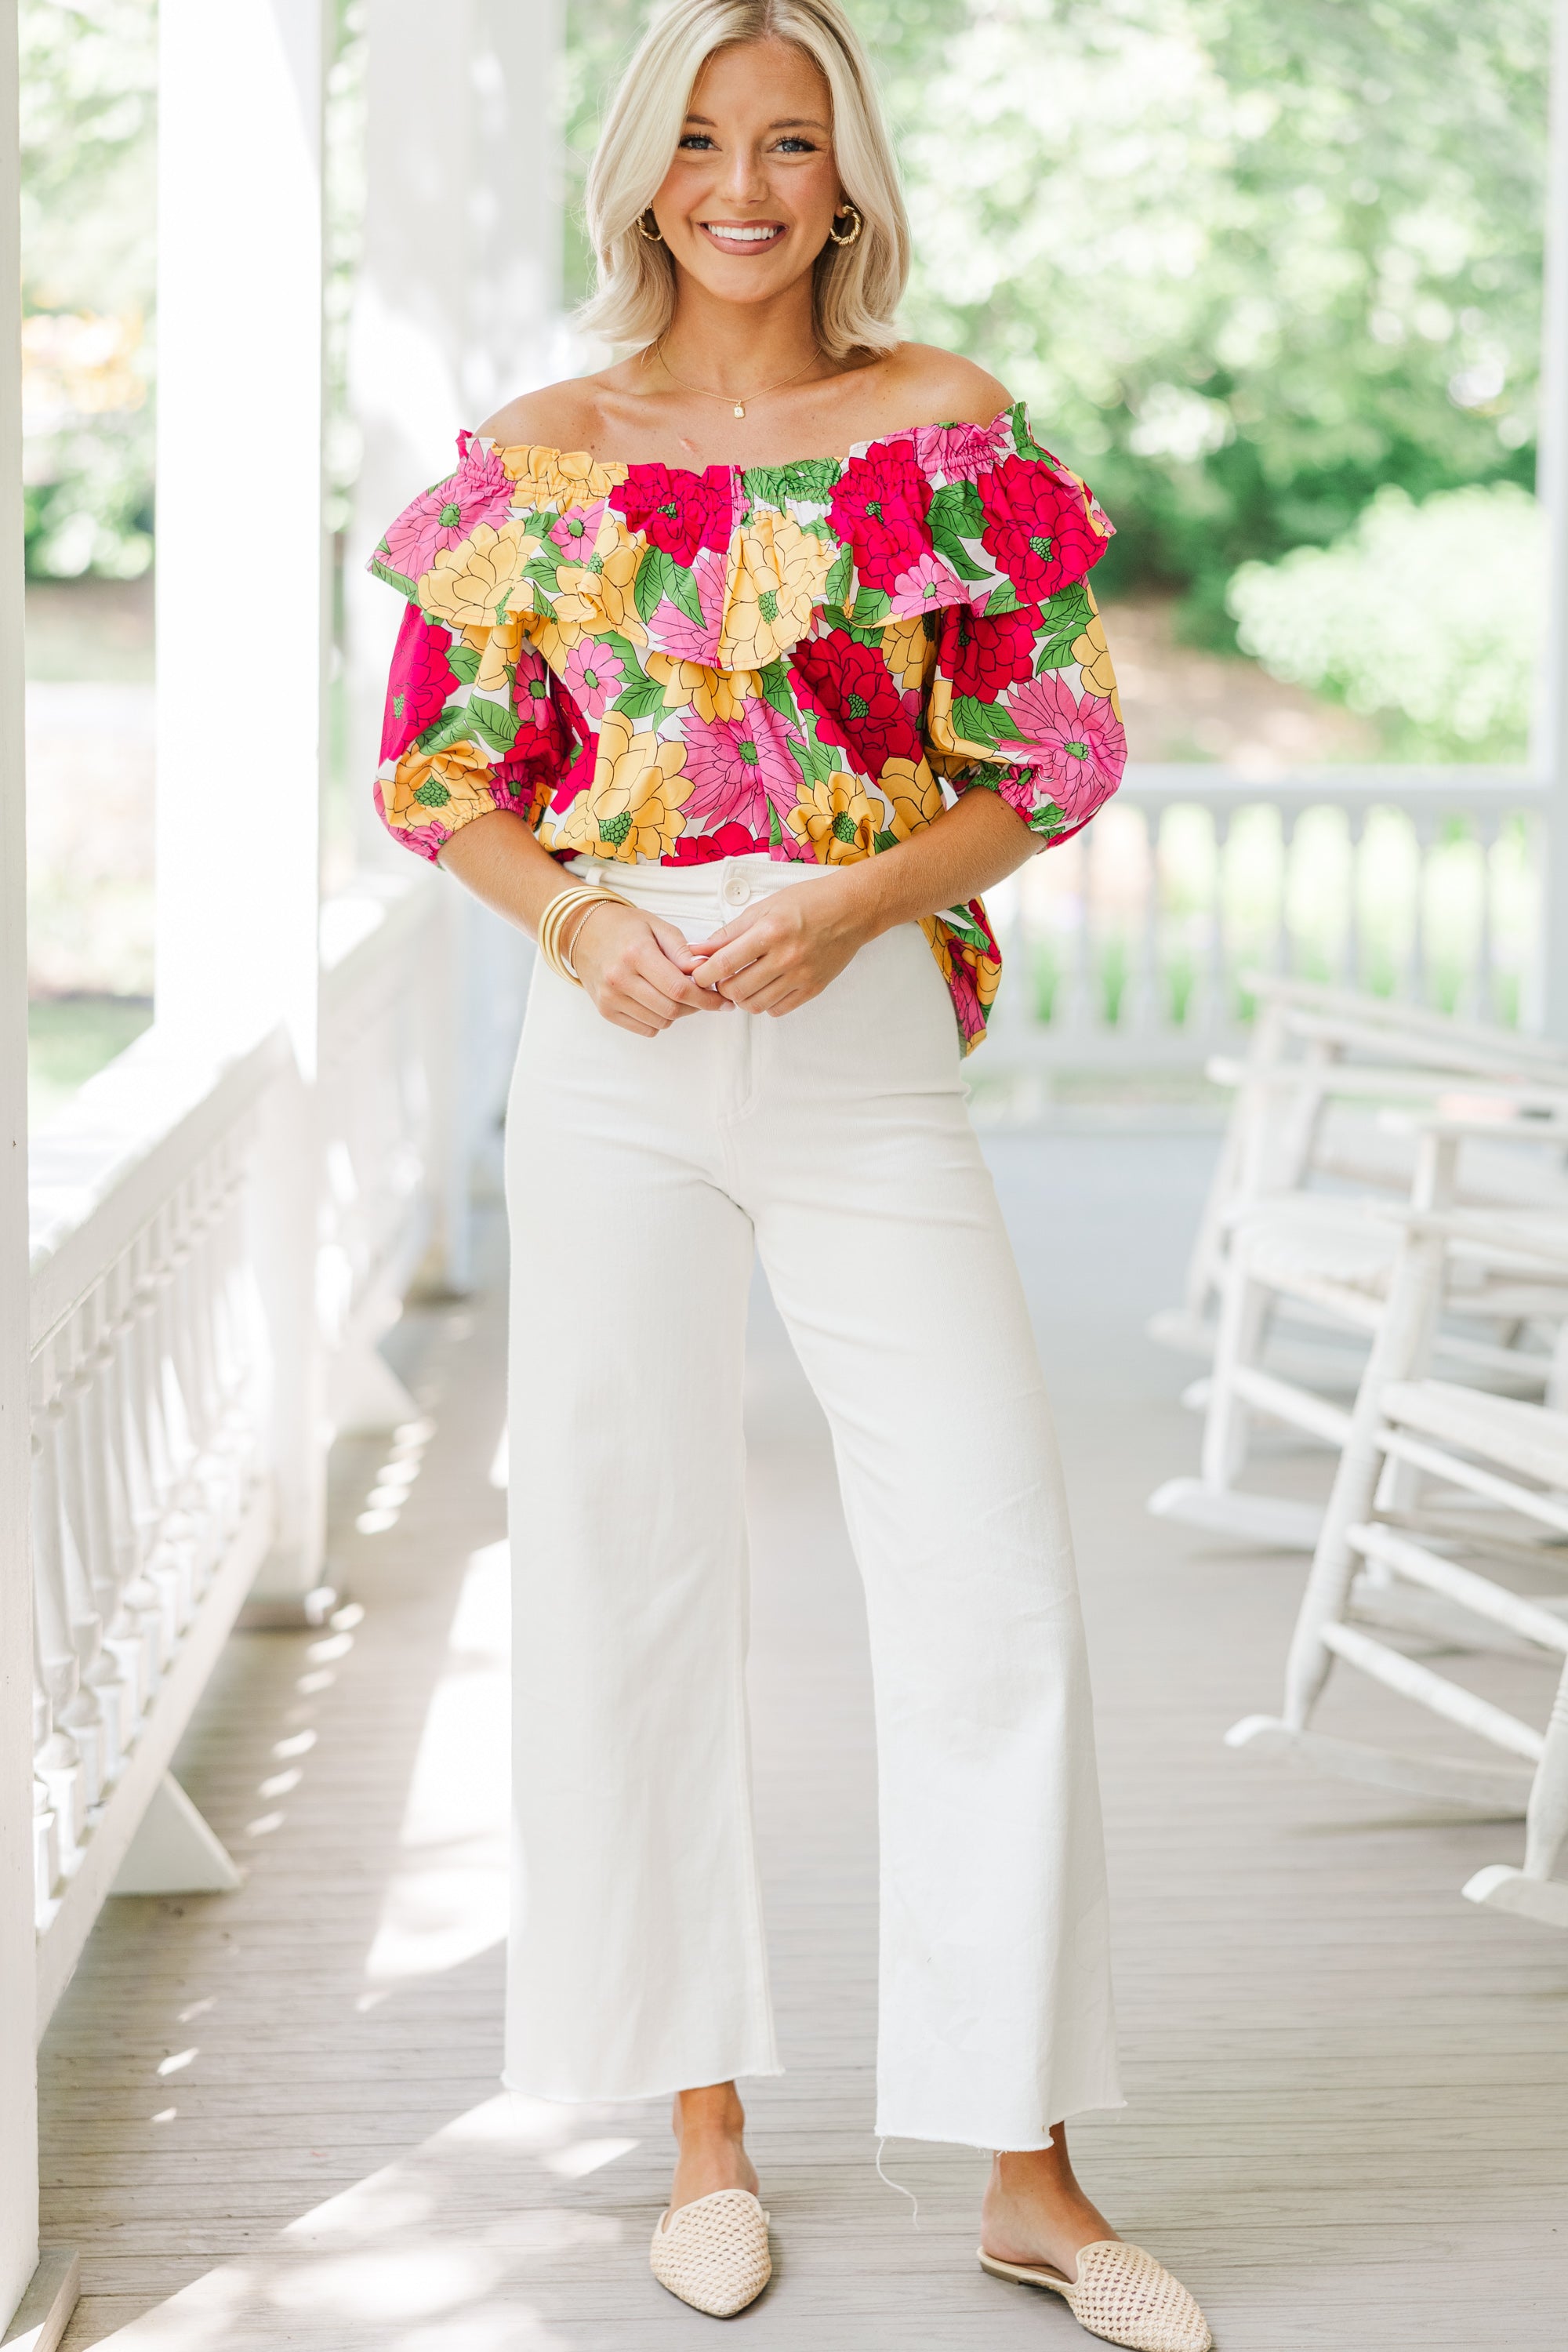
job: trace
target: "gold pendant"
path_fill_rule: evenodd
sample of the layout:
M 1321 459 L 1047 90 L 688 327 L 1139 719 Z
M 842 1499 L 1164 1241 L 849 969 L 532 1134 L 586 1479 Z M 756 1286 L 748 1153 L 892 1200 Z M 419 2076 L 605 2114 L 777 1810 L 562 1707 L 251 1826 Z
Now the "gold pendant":
M 736 418 L 743 418 L 745 415 L 744 405 L 741 402 L 736 402 L 733 406 L 733 414 Z

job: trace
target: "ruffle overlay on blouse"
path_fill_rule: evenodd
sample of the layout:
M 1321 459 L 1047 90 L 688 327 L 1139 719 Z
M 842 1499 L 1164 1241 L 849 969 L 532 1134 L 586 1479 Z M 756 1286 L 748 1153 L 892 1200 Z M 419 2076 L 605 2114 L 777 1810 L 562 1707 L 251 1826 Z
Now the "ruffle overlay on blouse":
M 388 530 L 369 568 L 410 600 L 390 688 L 377 799 L 395 835 L 432 858 L 462 824 L 498 806 L 523 813 L 554 855 L 685 863 L 757 851 L 832 864 L 878 853 L 934 820 L 949 791 L 997 789 L 1046 840 L 1075 832 L 1118 784 L 1126 754 L 1113 675 L 1087 578 L 1112 529 L 1086 484 L 1034 440 L 1022 403 L 987 424 L 922 427 L 856 446 L 846 457 L 745 469 L 609 464 L 542 446 L 504 447 L 464 434 L 456 472 L 412 502 Z M 979 900 L 927 925 L 969 1045 L 979 1038 L 1000 965 Z

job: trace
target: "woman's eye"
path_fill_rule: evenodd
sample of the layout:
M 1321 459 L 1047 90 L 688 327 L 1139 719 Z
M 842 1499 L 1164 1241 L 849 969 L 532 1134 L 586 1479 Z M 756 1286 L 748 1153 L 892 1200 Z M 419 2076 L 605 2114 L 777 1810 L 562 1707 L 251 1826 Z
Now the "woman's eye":
M 682 150 L 694 151 L 701 151 L 710 148 L 714 142 L 705 134 L 685 134 L 678 143 Z
M 814 143 L 805 139 L 792 135 L 779 142 L 779 152 L 809 153 L 816 152 Z

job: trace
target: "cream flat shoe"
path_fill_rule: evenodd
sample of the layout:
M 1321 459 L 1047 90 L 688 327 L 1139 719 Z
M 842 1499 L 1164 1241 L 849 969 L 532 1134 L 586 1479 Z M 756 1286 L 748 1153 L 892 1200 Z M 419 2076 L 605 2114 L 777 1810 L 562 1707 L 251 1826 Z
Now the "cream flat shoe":
M 710 2315 L 728 2317 L 748 2306 L 761 2293 L 772 2275 L 767 2215 L 753 2194 L 734 2189 L 710 2193 L 660 2217 L 650 2243 L 650 2267 L 658 2284 L 692 2307 Z
M 1211 2352 L 1214 2339 L 1201 2309 L 1187 2290 L 1144 2249 L 1119 2241 L 1096 2242 L 1079 2251 L 1073 2282 L 1051 2267 L 1011 2264 L 979 2251 L 980 2264 L 991 2275 L 1042 2287 L 1061 2294 L 1079 2323 L 1089 2334 L 1134 2352 Z

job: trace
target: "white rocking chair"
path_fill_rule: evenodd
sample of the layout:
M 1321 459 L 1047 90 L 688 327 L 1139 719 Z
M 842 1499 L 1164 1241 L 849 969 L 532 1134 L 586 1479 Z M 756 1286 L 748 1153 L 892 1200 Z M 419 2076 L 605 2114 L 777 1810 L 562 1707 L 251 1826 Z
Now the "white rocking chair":
M 1523 1597 L 1460 1558 L 1550 1559 L 1568 1537 L 1568 1412 L 1424 1376 L 1431 1350 L 1432 1302 L 1443 1293 L 1447 1264 L 1462 1252 L 1522 1275 L 1568 1277 L 1568 1220 L 1521 1237 L 1517 1221 L 1502 1215 L 1390 1210 L 1405 1226 L 1385 1313 L 1373 1342 L 1289 1653 L 1283 1715 L 1247 1717 L 1226 1734 L 1227 1744 L 1284 1754 L 1323 1770 L 1449 1801 L 1525 1812 L 1524 1867 L 1489 1865 L 1463 1888 L 1470 1899 L 1568 1928 L 1568 1885 L 1551 1875 L 1568 1832 L 1568 1616 L 1559 1597 Z M 1503 1763 L 1374 1746 L 1315 1731 L 1310 1719 L 1335 1664 L 1348 1665 L 1518 1760 Z M 1548 1721 L 1542 1731 L 1365 1630 L 1368 1616 L 1475 1647 L 1523 1644 L 1562 1669 Z M 1402 1476 L 1447 1490 L 1434 1508 L 1397 1507 L 1390 1496 Z

